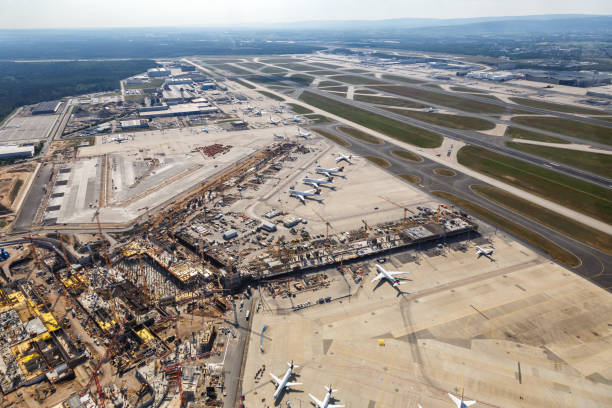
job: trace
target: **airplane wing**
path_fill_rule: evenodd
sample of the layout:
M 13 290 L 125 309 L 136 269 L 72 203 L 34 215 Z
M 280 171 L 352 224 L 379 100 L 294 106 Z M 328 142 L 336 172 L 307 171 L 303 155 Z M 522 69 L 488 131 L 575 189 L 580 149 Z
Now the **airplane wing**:
M 303 383 L 295 382 L 287 382 L 285 386 L 288 387 L 300 385 Z
M 469 407 L 477 403 L 475 402 L 477 401 L 463 401 L 464 406 Z
M 311 394 L 308 395 L 310 396 L 313 401 L 314 399 L 314 401 L 318 407 L 323 408 L 324 406 L 322 402 L 322 401 L 319 400 Z
M 389 275 L 393 276 L 395 275 L 408 274 L 411 272 L 395 271 L 393 272 L 387 271 Z
M 449 398 L 453 401 L 458 408 L 461 408 L 461 405 L 462 401 L 460 399 L 453 395 L 449 393 L 448 394 Z
M 273 380 L 277 385 L 280 385 L 281 384 L 281 380 L 273 374 L 271 373 L 269 373 Z
M 345 405 L 329 404 L 328 403 L 327 408 L 340 408 L 345 407 Z
M 381 273 L 380 273 L 370 282 L 374 282 L 379 280 L 383 278 L 385 276 Z
M 339 162 L 345 159 L 341 157 L 337 157 L 339 158 L 336 158 L 336 162 Z
M 297 197 L 302 201 L 300 202 L 305 203 L 305 200 L 303 196 L 301 195 L 297 195 Z

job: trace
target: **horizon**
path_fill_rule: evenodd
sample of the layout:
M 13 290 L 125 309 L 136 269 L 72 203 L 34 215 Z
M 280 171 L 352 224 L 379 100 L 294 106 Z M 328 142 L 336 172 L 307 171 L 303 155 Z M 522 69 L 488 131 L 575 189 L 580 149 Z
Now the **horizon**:
M 52 3 L 41 0 L 29 0 L 28 10 L 24 10 L 23 2 L 15 0 L 6 0 L 0 20 L 0 30 L 47 30 L 80 29 L 147 28 L 197 28 L 256 27 L 266 25 L 280 26 L 290 24 L 331 23 L 359 21 L 370 22 L 407 19 L 443 21 L 447 20 L 513 18 L 556 16 L 567 16 L 604 17 L 612 15 L 612 2 L 598 0 L 586 0 L 580 4 L 567 0 L 561 0 L 552 5 L 542 0 L 520 0 L 511 4 L 498 0 L 463 0 L 458 2 L 449 0 L 434 0 L 426 3 L 413 1 L 388 0 L 372 8 L 369 2 L 362 0 L 340 0 L 329 4 L 323 0 L 312 0 L 308 3 L 297 0 L 264 0 L 257 2 L 242 0 L 227 0 L 223 3 L 203 3 L 192 0 L 177 0 L 168 8 L 165 2 L 134 0 L 126 3 L 115 0 L 109 0 L 104 3 L 68 0 L 57 0 Z

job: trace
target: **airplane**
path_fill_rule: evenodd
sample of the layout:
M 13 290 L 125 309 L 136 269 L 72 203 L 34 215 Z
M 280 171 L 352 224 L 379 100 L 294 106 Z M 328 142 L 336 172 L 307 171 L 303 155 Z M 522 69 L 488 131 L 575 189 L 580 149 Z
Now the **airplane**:
M 299 123 L 303 120 L 301 119 L 296 115 L 294 115 L 292 119 L 293 122 Z
M 280 120 L 276 120 L 271 117 L 273 116 L 270 116 L 269 123 L 276 125 L 279 125 L 280 124 Z
M 308 132 L 302 132 L 300 128 L 298 126 L 298 131 L 297 136 L 305 139 L 309 139 L 310 135 L 310 133 Z
M 461 398 L 462 399 L 460 399 L 453 395 L 449 393 L 448 394 L 448 395 L 458 408 L 466 408 L 476 404 L 476 401 L 464 401 L 463 398 L 463 392 Z
M 347 156 L 342 153 L 337 153 L 338 157 L 336 158 L 336 162 L 345 161 L 350 164 L 352 164 L 352 155 Z
M 287 363 L 289 367 L 286 372 L 282 379 L 282 380 L 275 376 L 274 374 L 270 373 L 270 375 L 273 379 L 277 386 L 276 390 L 273 396 L 275 400 L 278 398 L 284 389 L 292 386 L 301 385 L 301 383 L 293 382 L 289 382 L 289 379 L 293 373 L 292 370 L 299 367 L 294 365 L 292 361 L 291 363 Z
M 276 108 L 274 112 L 277 113 L 283 113 L 284 109 L 282 106 L 278 106 L 280 107 Z
M 324 388 L 328 391 L 323 401 L 318 400 L 318 399 L 311 394 L 308 395 L 313 399 L 315 403 L 318 408 L 341 408 L 345 406 L 345 405 L 330 404 L 330 402 L 332 398 L 332 393 L 339 391 L 336 389 L 332 389 L 331 383 L 330 386 Z
M 322 174 L 329 178 L 331 178 L 338 173 L 343 172 L 344 168 L 344 167 L 329 169 L 318 167 L 315 170 L 316 173 Z
M 492 261 L 494 261 L 494 259 L 492 257 L 494 250 L 493 248 L 487 249 L 481 248 L 480 246 L 476 246 L 476 253 L 478 258 L 481 258 L 479 257 L 484 256 L 488 258 Z
M 203 127 L 202 130 L 203 132 L 208 133 L 209 133 L 209 131 L 208 127 Z
M 394 288 L 401 284 L 401 279 L 393 277 L 396 275 L 407 274 L 411 272 L 396 272 L 386 271 L 383 267 L 376 263 L 376 270 L 380 273 L 370 282 L 374 282 L 382 279 L 386 279 L 391 283 Z
M 285 138 L 284 136 L 280 135 L 279 135 L 275 133 L 274 136 L 275 139 L 278 140 L 284 140 Z
M 309 198 L 310 197 L 315 197 L 320 195 L 321 190 L 317 188 L 312 190 L 304 191 L 295 190 L 291 189 L 289 190 L 290 196 L 293 196 L 298 198 L 302 201 L 301 202 L 305 204 L 305 200 Z
M 123 136 L 119 135 L 118 136 L 111 138 L 110 141 L 112 141 L 116 142 L 120 144 L 121 143 L 129 140 L 128 137 Z
M 254 107 L 250 105 L 247 105 L 247 106 L 246 110 L 249 111 L 250 111 L 254 110 Z
M 308 184 L 313 186 L 314 187 L 318 189 L 321 184 L 331 184 L 333 181 L 333 177 L 329 177 L 328 179 L 314 179 L 306 177 L 302 180 L 304 184 Z M 333 189 L 335 187 L 331 186 L 329 186 Z
M 428 107 L 430 108 L 425 108 L 424 111 L 430 113 L 436 112 L 434 111 L 436 110 L 432 107 Z
M 254 115 L 258 117 L 261 117 L 262 115 L 262 111 L 260 110 L 256 110 L 258 111 L 255 111 Z

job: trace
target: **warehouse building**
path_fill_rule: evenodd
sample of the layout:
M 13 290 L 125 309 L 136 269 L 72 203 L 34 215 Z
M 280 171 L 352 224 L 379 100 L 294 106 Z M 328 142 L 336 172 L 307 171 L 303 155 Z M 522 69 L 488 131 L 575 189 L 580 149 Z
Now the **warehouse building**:
M 275 232 L 277 229 L 275 224 L 268 222 L 264 222 L 261 227 L 261 229 L 267 232 Z
M 147 75 L 151 78 L 158 77 L 166 77 L 170 76 L 171 72 L 171 71 L 165 68 L 152 68 L 147 71 Z
M 55 114 L 61 105 L 61 101 L 48 101 L 39 103 L 33 107 L 31 111 L 32 115 L 47 114 Z
M 132 119 L 134 120 L 129 120 L 121 121 L 120 123 L 120 127 L 124 130 L 130 129 L 145 128 L 149 126 L 147 121 L 142 119 Z
M 195 98 L 196 95 L 187 87 L 185 87 L 182 85 L 170 85 L 165 87 L 162 93 L 164 101 L 169 105 L 173 105 L 188 102 Z
M 236 237 L 237 237 L 238 234 L 236 230 L 234 229 L 230 229 L 223 233 L 223 239 L 227 241 L 228 240 L 230 240 Z
M 30 158 L 34 156 L 34 150 L 35 152 L 34 146 L 16 146 L 0 146 L 0 160 L 8 159 L 13 158 Z

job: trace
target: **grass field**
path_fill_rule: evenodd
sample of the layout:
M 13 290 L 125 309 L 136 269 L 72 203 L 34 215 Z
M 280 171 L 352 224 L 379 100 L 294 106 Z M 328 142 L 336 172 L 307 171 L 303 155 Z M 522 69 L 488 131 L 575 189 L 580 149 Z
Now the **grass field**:
M 382 158 L 377 156 L 365 155 L 364 158 L 373 163 L 381 167 L 385 168 L 390 167 L 390 163 L 386 160 Z
M 288 58 L 270 58 L 268 59 L 262 59 L 261 62 L 272 64 L 292 63 L 295 62 L 306 62 L 302 59 Z
M 382 91 L 392 93 L 398 95 L 416 99 L 433 104 L 444 106 L 467 112 L 479 113 L 500 114 L 506 112 L 506 107 L 495 105 L 459 97 L 426 90 L 408 87 L 388 85 L 382 85 L 380 86 L 372 86 L 371 88 Z
M 592 119 L 595 119 L 608 122 L 612 122 L 612 116 L 591 116 Z
M 417 79 L 394 75 L 382 75 L 383 80 L 384 79 L 401 82 L 416 84 L 424 83 L 426 81 L 419 80 Z
M 420 156 L 412 152 L 404 150 L 393 150 L 392 149 L 391 154 L 404 160 L 406 160 L 414 162 L 422 162 L 423 158 Z
M 257 92 L 274 100 L 279 101 L 285 101 L 285 99 L 270 92 L 262 90 L 258 90 Z
M 447 114 L 417 111 L 389 108 L 385 108 L 385 109 L 395 113 L 425 122 L 444 127 L 463 130 L 489 130 L 495 128 L 495 123 L 483 119 L 471 117 Z
M 592 141 L 608 145 L 612 145 L 612 128 L 603 126 L 595 125 L 563 118 L 552 117 L 518 116 L 512 118 L 510 121 L 523 125 L 565 135 L 579 139 Z
M 290 103 L 286 104 L 289 105 L 293 111 L 294 112 L 298 114 L 308 114 L 313 113 L 311 110 L 301 105 Z
M 500 228 L 546 253 L 552 258 L 565 265 L 572 267 L 579 265 L 579 259 L 568 251 L 549 240 L 545 237 L 509 220 L 502 216 L 481 206 L 444 191 L 435 191 L 433 194 L 453 203 L 458 206 L 480 218 Z
M 450 177 L 455 176 L 458 174 L 452 170 L 444 168 L 435 168 L 433 172 L 438 175 L 439 175 Z
M 353 75 L 337 75 L 329 77 L 334 80 L 340 81 L 354 85 L 371 84 L 382 84 L 384 83 L 376 79 L 371 79 Z
M 561 163 L 580 169 L 594 173 L 608 178 L 612 178 L 612 155 L 597 153 L 593 153 L 568 149 L 514 142 L 506 142 L 507 146 L 524 152 L 548 159 L 548 160 Z
M 531 131 L 509 126 L 506 130 L 504 136 L 515 139 L 521 139 L 539 141 L 543 142 L 554 143 L 569 144 L 570 142 L 565 141 L 565 140 Z
M 361 95 L 356 93 L 354 96 L 354 100 L 369 103 L 381 105 L 402 107 L 418 109 L 423 109 L 427 107 L 427 106 L 420 103 L 408 100 L 398 98 L 381 96 Z
M 246 87 L 250 89 L 255 89 L 256 87 L 244 81 L 243 81 L 238 78 L 232 78 L 233 81 L 238 83 L 241 85 Z
M 361 94 L 362 95 L 373 95 L 377 93 L 374 91 L 369 90 L 365 89 L 356 89 L 355 91 L 355 95 Z
M 324 75 L 329 76 L 338 74 L 338 72 L 330 70 L 317 70 L 315 71 L 309 71 L 308 74 L 315 75 L 320 75 L 318 76 Z
M 315 78 L 313 76 L 302 74 L 295 74 L 288 78 L 288 79 L 301 85 L 306 86 L 310 85 Z
M 271 66 L 267 66 L 261 69 L 262 74 L 263 73 L 274 74 L 283 75 L 287 73 L 289 71 L 283 68 Z
M 342 92 L 346 93 L 348 91 L 348 87 L 346 86 L 329 86 L 331 87 L 326 87 L 321 90 L 336 92 Z
M 324 68 L 335 69 L 340 68 L 340 66 L 332 64 L 326 63 L 317 62 L 313 62 L 313 64 Z
M 416 184 L 421 182 L 421 181 L 420 177 L 412 174 L 400 174 L 399 177 L 409 182 L 414 183 Z
M 333 81 L 321 81 L 320 83 L 319 81 L 318 87 L 328 87 L 343 86 L 343 84 L 339 82 Z
M 451 86 L 450 89 L 457 92 L 475 93 L 482 94 L 486 94 L 486 91 L 481 90 L 474 88 L 465 87 L 461 86 Z
M 603 251 L 609 254 L 612 253 L 612 236 L 605 233 L 582 224 L 571 218 L 566 217 L 549 210 L 546 208 L 535 204 L 497 188 L 481 185 L 472 186 L 472 189 L 482 196 L 498 204 L 548 227 L 589 246 Z
M 344 71 L 353 73 L 357 73 L 361 74 L 364 73 L 368 73 L 369 71 L 361 69 L 354 68 L 356 69 L 344 69 Z
M 375 130 L 401 141 L 413 144 L 420 147 L 429 148 L 439 147 L 444 139 L 441 135 L 408 125 L 398 121 L 354 107 L 348 104 L 343 103 L 306 91 L 299 98 L 309 104 L 369 128 Z
M 376 137 L 365 132 L 359 130 L 352 127 L 346 126 L 338 126 L 337 129 L 344 133 L 361 141 L 366 143 L 373 144 L 379 144 L 377 145 L 383 144 L 383 141 Z
M 607 223 L 612 223 L 612 190 L 557 172 L 475 146 L 467 145 L 460 149 L 457 156 L 459 163 L 472 169 L 510 184 Z
M 222 69 L 230 72 L 234 74 L 243 75 L 250 75 L 251 71 L 246 70 L 237 66 L 228 64 L 221 64 L 217 66 L 218 69 Z
M 347 147 L 351 145 L 350 143 L 341 137 L 335 134 L 319 128 L 312 128 L 313 131 L 338 144 L 344 147 Z
M 545 109 L 553 111 L 566 113 L 587 114 L 600 114 L 605 112 L 586 108 L 577 107 L 579 106 L 566 105 L 524 98 L 516 97 L 510 97 L 509 99 L 513 102 L 520 105 L 527 106 L 534 108 L 538 108 Z
M 316 124 L 326 123 L 330 123 L 334 121 L 333 120 L 325 116 L 318 114 L 309 114 L 304 116 L 311 120 Z
M 266 66 L 265 64 L 254 62 L 242 62 L 237 65 L 256 70 L 258 70 Z
M 280 63 L 276 65 L 278 65 L 284 68 L 285 68 L 296 71 L 314 71 L 319 69 L 319 68 L 308 65 L 297 63 L 291 62 L 293 63 Z

